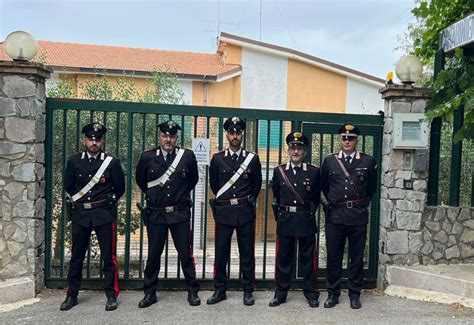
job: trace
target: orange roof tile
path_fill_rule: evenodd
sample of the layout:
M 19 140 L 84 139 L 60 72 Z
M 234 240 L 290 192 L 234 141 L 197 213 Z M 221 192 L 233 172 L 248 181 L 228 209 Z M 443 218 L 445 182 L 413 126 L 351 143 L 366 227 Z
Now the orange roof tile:
M 38 41 L 39 48 L 36 60 L 38 60 L 38 56 L 45 58 L 46 64 L 58 69 L 64 68 L 81 69 L 103 69 L 110 71 L 150 72 L 162 68 L 166 65 L 175 73 L 179 75 L 204 76 L 215 76 L 226 75 L 235 72 L 239 72 L 242 68 L 238 65 L 229 65 L 222 62 L 219 54 L 174 51 L 102 45 L 95 45 L 46 41 Z M 4 43 L 0 43 L 0 60 L 12 60 L 6 55 L 3 44 Z

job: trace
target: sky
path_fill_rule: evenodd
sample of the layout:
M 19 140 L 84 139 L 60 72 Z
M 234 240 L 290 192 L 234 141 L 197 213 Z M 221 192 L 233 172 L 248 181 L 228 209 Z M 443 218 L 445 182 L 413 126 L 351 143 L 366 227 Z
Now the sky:
M 29 32 L 38 40 L 111 45 L 184 51 L 216 53 L 217 30 L 293 49 L 385 79 L 387 71 L 393 71 L 395 63 L 404 53 L 395 49 L 400 43 L 397 37 L 403 37 L 409 22 L 413 21 L 411 10 L 414 6 L 414 0 L 209 0 L 144 0 L 132 1 L 104 0 L 100 1 L 80 0 L 0 0 L 0 43 L 11 31 L 22 30 Z

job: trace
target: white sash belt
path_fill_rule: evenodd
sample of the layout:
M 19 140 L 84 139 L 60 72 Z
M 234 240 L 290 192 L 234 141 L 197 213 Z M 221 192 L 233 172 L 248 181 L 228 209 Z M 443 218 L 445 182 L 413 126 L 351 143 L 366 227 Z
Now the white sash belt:
M 224 193 L 239 179 L 242 174 L 247 168 L 252 159 L 255 155 L 254 153 L 249 153 L 244 161 L 240 166 L 236 173 L 231 177 L 217 193 L 215 198 L 217 199 L 219 197 Z
M 82 197 L 89 191 L 98 183 L 104 172 L 109 165 L 113 158 L 111 156 L 107 156 L 96 173 L 88 183 L 77 193 L 72 196 L 72 201 L 74 202 L 81 198 Z
M 173 162 L 166 171 L 166 172 L 157 179 L 149 182 L 147 183 L 147 187 L 148 189 L 154 187 L 158 185 L 162 188 L 168 180 L 170 176 L 174 173 L 176 168 L 182 157 L 185 151 L 186 150 L 182 148 L 180 149 L 179 149 L 177 154 L 176 157 Z

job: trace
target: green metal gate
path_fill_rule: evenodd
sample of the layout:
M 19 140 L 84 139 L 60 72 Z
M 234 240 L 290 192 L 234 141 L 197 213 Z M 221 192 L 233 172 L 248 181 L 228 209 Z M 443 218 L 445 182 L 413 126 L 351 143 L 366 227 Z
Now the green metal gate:
M 69 156 L 75 152 L 83 150 L 81 129 L 83 125 L 92 121 L 101 121 L 109 130 L 104 142 L 105 150 L 120 158 L 126 175 L 127 190 L 119 205 L 118 232 L 119 240 L 117 254 L 119 265 L 120 288 L 141 288 L 147 248 L 146 230 L 134 205 L 144 199 L 136 185 L 133 176 L 141 151 L 157 146 L 158 122 L 172 117 L 183 128 L 178 145 L 190 148 L 192 138 L 211 138 L 211 154 L 226 147 L 222 124 L 226 117 L 239 116 L 248 122 L 243 146 L 259 154 L 262 165 L 263 183 L 257 206 L 256 271 L 256 288 L 274 288 L 275 224 L 271 209 L 271 180 L 274 166 L 287 161 L 285 137 L 292 129 L 301 128 L 305 134 L 310 135 L 311 147 L 309 160 L 319 166 L 325 155 L 338 150 L 337 129 L 341 124 L 349 121 L 359 126 L 363 133 L 359 149 L 372 154 L 380 166 L 383 116 L 295 112 L 284 111 L 135 103 L 81 100 L 52 99 L 47 98 L 46 158 L 46 241 L 45 282 L 47 287 L 63 287 L 67 285 L 66 279 L 70 254 L 70 225 L 65 218 L 63 179 L 65 165 Z M 211 192 L 208 185 L 208 167 L 203 165 L 199 167 L 200 180 L 193 194 L 194 205 L 192 209 L 193 245 L 197 274 L 203 288 L 211 288 L 214 257 L 213 219 L 207 202 Z M 379 192 L 372 203 L 365 263 L 366 288 L 375 287 L 377 273 L 379 206 Z M 163 288 L 185 288 L 185 283 L 171 238 L 169 236 L 164 252 L 159 284 Z M 97 242 L 93 239 L 86 257 L 83 273 L 83 287 L 102 287 L 102 277 Z M 320 287 L 325 287 L 325 252 L 324 231 L 318 234 L 319 258 L 318 282 Z M 238 256 L 232 254 L 229 264 L 230 287 L 240 288 Z M 295 267 L 293 288 L 302 288 L 302 282 Z M 232 252 L 236 247 L 236 243 L 232 242 Z

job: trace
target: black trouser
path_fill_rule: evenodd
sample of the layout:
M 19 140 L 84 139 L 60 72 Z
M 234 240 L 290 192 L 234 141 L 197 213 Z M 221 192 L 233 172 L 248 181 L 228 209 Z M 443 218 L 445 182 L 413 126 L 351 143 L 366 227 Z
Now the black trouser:
M 67 296 L 77 297 L 81 286 L 83 262 L 86 252 L 89 246 L 91 233 L 94 230 L 98 238 L 103 266 L 102 270 L 104 275 L 104 287 L 107 297 L 117 297 L 119 293 L 118 280 L 118 266 L 116 258 L 116 223 L 113 222 L 94 227 L 91 225 L 87 227 L 72 223 L 72 249 L 68 275 L 68 283 Z
M 319 296 L 319 291 L 317 287 L 317 278 L 316 274 L 317 266 L 317 255 L 315 249 L 315 235 L 305 237 L 297 238 L 293 236 L 285 236 L 277 235 L 276 248 L 275 278 L 276 282 L 276 289 L 275 296 L 281 298 L 286 298 L 288 290 L 290 289 L 291 283 L 291 279 L 294 261 L 296 240 L 298 239 L 300 260 L 304 279 L 304 285 L 303 289 L 305 297 L 308 299 L 317 299 Z
M 363 261 L 367 229 L 367 225 L 350 225 L 327 223 L 326 227 L 327 267 L 327 286 L 328 294 L 334 294 L 339 296 L 341 291 L 340 285 L 342 274 L 342 263 L 346 238 L 348 239 L 349 267 L 348 287 L 350 296 L 355 295 L 359 296 L 363 285 Z
M 215 290 L 224 293 L 227 289 L 227 276 L 226 269 L 230 256 L 231 240 L 234 229 L 236 229 L 240 259 L 240 268 L 242 289 L 247 292 L 253 292 L 255 285 L 255 220 L 243 225 L 233 226 L 216 223 L 215 228 L 215 252 L 214 275 L 214 284 Z
M 199 290 L 199 284 L 196 277 L 195 263 L 191 248 L 191 238 L 190 225 L 189 221 L 172 224 L 157 224 L 149 223 L 147 227 L 148 247 L 148 256 L 146 266 L 144 273 L 144 292 L 147 294 L 154 294 L 158 287 L 158 277 L 160 269 L 161 256 L 168 236 L 168 229 L 170 230 L 175 247 L 178 253 L 178 258 L 181 264 L 187 285 L 189 291 L 196 292 Z

